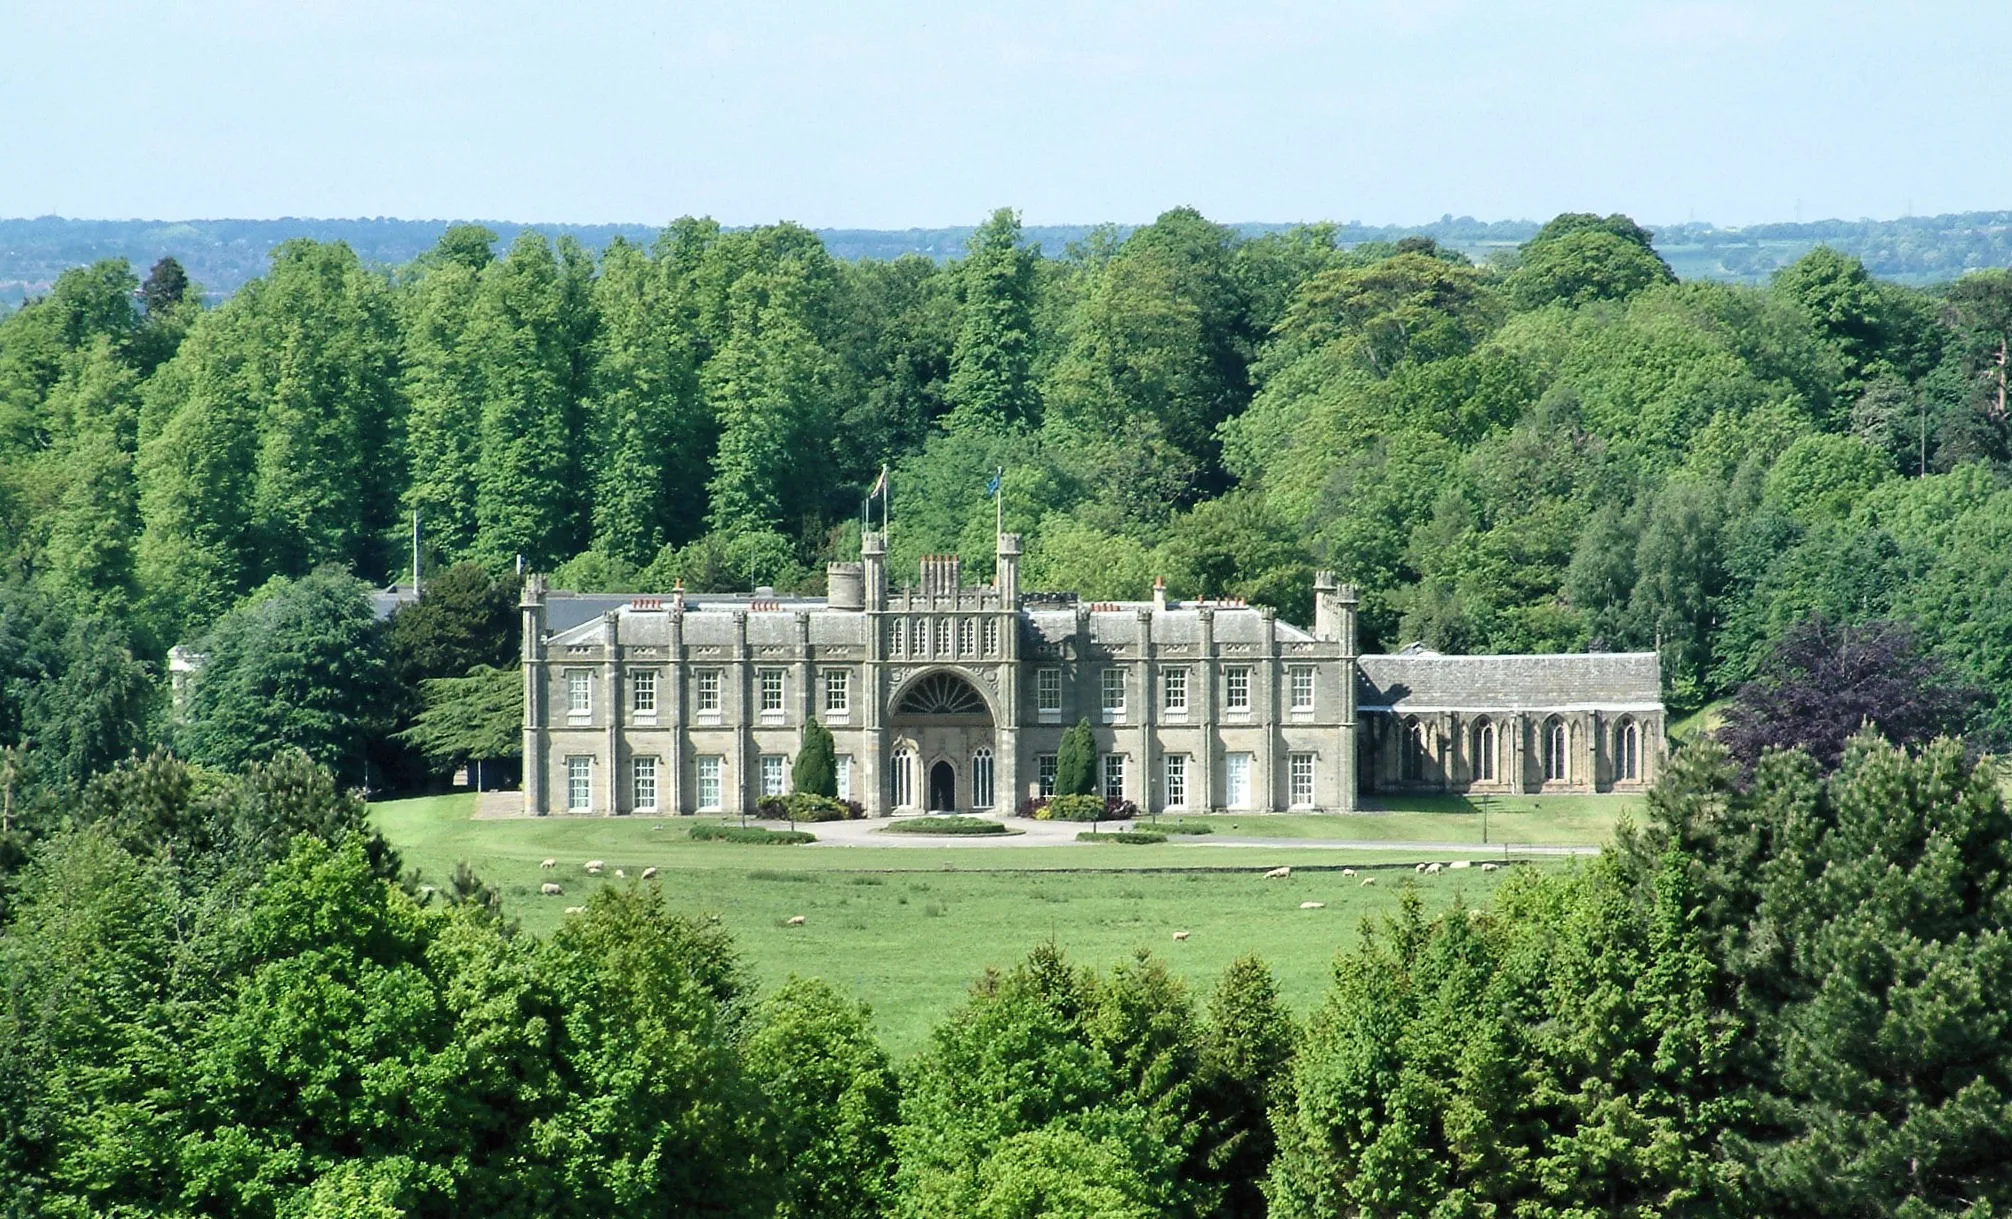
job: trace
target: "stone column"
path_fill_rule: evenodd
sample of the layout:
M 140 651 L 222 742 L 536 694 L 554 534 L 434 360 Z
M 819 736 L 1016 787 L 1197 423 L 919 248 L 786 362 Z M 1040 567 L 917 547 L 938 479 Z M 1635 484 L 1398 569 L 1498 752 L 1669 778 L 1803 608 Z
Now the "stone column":
M 1276 779 L 1284 748 L 1283 736 L 1280 730 L 1280 668 L 1275 611 L 1270 607 L 1260 607 L 1260 654 L 1256 668 L 1261 686 L 1261 705 L 1265 728 L 1266 747 L 1256 759 L 1258 771 L 1255 781 L 1263 794 L 1258 811 L 1277 811 L 1289 803 L 1289 796 L 1282 802 Z
M 605 792 L 600 801 L 602 815 L 615 815 L 624 811 L 629 802 L 625 797 L 622 783 L 624 755 L 622 732 L 624 717 L 623 663 L 619 611 L 608 611 L 603 616 L 603 671 L 605 698 L 605 733 L 607 772 L 602 788 Z
M 1523 713 L 1518 712 L 1507 718 L 1510 736 L 1508 751 L 1513 793 L 1521 795 L 1530 793 L 1529 760 L 1529 721 Z
M 1195 773 L 1189 776 L 1190 792 L 1189 807 L 1205 812 L 1217 807 L 1214 760 L 1219 746 L 1217 727 L 1220 721 L 1216 678 L 1218 662 L 1213 632 L 1213 610 L 1206 606 L 1198 608 L 1200 662 L 1197 667 L 1201 738 L 1201 745 L 1195 760 Z
M 1153 729 L 1157 705 L 1156 672 L 1152 627 L 1153 617 L 1150 607 L 1136 611 L 1137 635 L 1140 660 L 1138 671 L 1141 703 L 1137 735 L 1141 771 L 1133 787 L 1138 793 L 1137 802 L 1141 812 L 1150 812 L 1162 803 L 1154 778 Z
M 659 811 L 667 810 L 673 815 L 682 815 L 694 810 L 687 807 L 684 765 L 687 757 L 687 707 L 685 689 L 686 659 L 682 637 L 683 613 L 682 609 L 673 609 L 668 615 L 669 642 L 665 670 L 666 689 L 661 696 L 660 715 L 668 720 L 671 730 L 667 735 L 666 756 L 659 777 Z
M 526 580 L 521 599 L 524 708 L 523 750 L 523 791 L 526 814 L 540 816 L 548 814 L 547 701 L 544 660 L 545 586 L 544 576 L 534 573 Z
M 725 710 L 735 728 L 733 755 L 730 762 L 732 773 L 722 777 L 724 805 L 722 812 L 733 816 L 753 811 L 756 776 L 750 773 L 753 762 L 752 732 L 755 715 L 751 686 L 755 678 L 749 655 L 747 611 L 736 608 L 732 613 L 732 646 L 729 670 L 733 677 L 729 690 L 722 693 L 732 700 Z

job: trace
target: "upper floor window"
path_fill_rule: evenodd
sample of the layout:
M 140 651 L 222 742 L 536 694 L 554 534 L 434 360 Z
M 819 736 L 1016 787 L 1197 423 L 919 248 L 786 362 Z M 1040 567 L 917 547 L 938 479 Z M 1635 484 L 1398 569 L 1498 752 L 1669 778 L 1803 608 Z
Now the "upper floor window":
M 1545 781 L 1567 781 L 1569 777 L 1569 731 L 1563 720 L 1554 717 L 1546 722 L 1543 729 L 1543 748 L 1542 753 L 1543 773 Z
M 1188 710 L 1188 670 L 1184 668 L 1169 668 L 1163 674 L 1163 682 L 1165 709 L 1168 713 L 1183 714 Z
M 825 670 L 825 711 L 829 714 L 845 714 L 849 712 L 849 670 L 835 668 Z
M 1114 666 L 1103 669 L 1101 677 L 1101 708 L 1105 718 L 1114 718 L 1123 714 L 1125 707 L 1125 675 L 1123 669 Z
M 996 657 L 1000 651 L 999 621 L 995 618 L 987 618 L 983 625 L 983 651 L 986 656 Z
M 582 716 L 592 714 L 592 675 L 590 671 L 578 669 L 566 671 L 565 678 L 567 694 L 567 708 L 569 715 Z
M 721 674 L 719 669 L 699 669 L 695 675 L 694 699 L 697 711 L 704 713 L 719 713 L 721 706 Z
M 976 653 L 976 623 L 973 619 L 965 618 L 958 621 L 958 656 L 969 657 Z
M 759 710 L 764 714 L 779 713 L 784 710 L 784 670 L 771 668 L 759 670 L 760 694 Z
M 1250 708 L 1250 682 L 1251 670 L 1247 667 L 1232 667 L 1224 671 L 1224 687 L 1225 709 L 1231 712 L 1248 712 Z
M 1289 673 L 1289 708 L 1294 711 L 1311 711 L 1314 706 L 1315 669 L 1311 666 L 1294 666 Z
M 1061 671 L 1056 668 L 1044 668 L 1037 670 L 1036 691 L 1036 712 L 1047 713 L 1059 713 L 1061 706 Z
M 637 670 L 630 673 L 631 701 L 631 711 L 639 714 L 654 715 L 657 710 L 657 672 L 653 670 Z

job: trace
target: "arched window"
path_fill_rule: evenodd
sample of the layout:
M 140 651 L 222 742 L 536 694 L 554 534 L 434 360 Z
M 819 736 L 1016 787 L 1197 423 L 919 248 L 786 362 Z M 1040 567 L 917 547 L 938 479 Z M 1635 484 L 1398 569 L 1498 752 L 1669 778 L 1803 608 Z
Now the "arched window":
M 897 808 L 913 807 L 914 801 L 914 754 L 905 748 L 895 753 L 893 759 L 893 805 Z
M 967 618 L 958 620 L 958 655 L 968 657 L 975 654 L 976 624 L 974 620 Z
M 935 625 L 934 643 L 932 655 L 945 656 L 950 654 L 951 646 L 951 621 L 947 618 L 937 618 Z
M 971 803 L 974 808 L 990 808 L 994 801 L 994 757 L 990 748 L 981 747 L 973 753 L 971 772 Z
M 1637 781 L 1641 778 L 1640 759 L 1640 725 L 1633 720 L 1623 720 L 1616 730 L 1615 747 L 1616 779 L 1623 781 Z
M 1545 722 L 1543 741 L 1543 773 L 1546 781 L 1567 781 L 1569 777 L 1569 736 L 1566 724 L 1560 718 L 1554 717 Z
M 1478 722 L 1473 731 L 1473 774 L 1475 782 L 1495 782 L 1497 778 L 1497 730 L 1493 723 L 1484 719 Z
M 1406 781 L 1419 781 L 1423 778 L 1427 748 L 1425 725 L 1414 719 L 1406 721 L 1401 760 L 1401 778 Z
M 995 618 L 987 618 L 984 623 L 983 630 L 983 647 L 985 656 L 997 656 L 999 652 L 999 621 Z

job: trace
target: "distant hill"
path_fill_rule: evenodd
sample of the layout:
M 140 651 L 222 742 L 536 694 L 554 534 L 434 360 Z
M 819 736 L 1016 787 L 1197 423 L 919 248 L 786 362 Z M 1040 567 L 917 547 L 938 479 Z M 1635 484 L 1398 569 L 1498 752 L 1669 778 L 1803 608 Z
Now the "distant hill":
M 451 221 L 384 218 L 148 221 L 41 218 L 0 220 L 0 312 L 47 289 L 61 270 L 107 257 L 124 257 L 141 271 L 170 253 L 213 295 L 226 295 L 265 269 L 271 248 L 290 238 L 346 241 L 365 261 L 386 266 L 404 264 L 434 244 Z M 2012 210 L 1884 220 L 1831 220 L 1724 228 L 1700 222 L 1659 228 L 1656 245 L 1681 277 L 1757 282 L 1821 242 L 1860 258 L 1877 276 L 1914 284 L 1951 280 L 1967 270 L 2012 265 Z M 1424 225 L 1337 225 L 1337 240 L 1349 245 L 1424 234 L 1481 261 L 1513 248 L 1538 230 L 1535 221 L 1487 221 L 1448 216 Z M 961 256 L 972 226 L 895 230 L 829 229 L 817 231 L 836 258 L 892 259 L 912 254 L 941 260 Z M 638 224 L 583 225 L 484 221 L 506 245 L 526 226 L 555 237 L 567 233 L 598 251 L 618 236 L 647 244 L 656 237 L 657 226 Z M 1028 226 L 1025 238 L 1053 257 L 1095 232 L 1097 225 Z M 1252 236 L 1293 226 L 1282 223 L 1243 223 L 1230 226 Z

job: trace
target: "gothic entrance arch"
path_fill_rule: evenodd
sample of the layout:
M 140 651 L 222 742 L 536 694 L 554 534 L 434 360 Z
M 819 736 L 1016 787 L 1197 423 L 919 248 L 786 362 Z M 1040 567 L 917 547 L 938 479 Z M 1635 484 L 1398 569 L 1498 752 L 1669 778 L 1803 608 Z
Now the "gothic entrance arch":
M 985 808 L 993 798 L 990 770 L 995 725 L 987 700 L 966 674 L 951 669 L 937 669 L 922 674 L 896 691 L 890 718 L 890 748 L 899 767 L 903 757 L 914 760 L 916 782 L 905 786 L 897 783 L 895 812 L 954 812 Z M 973 782 L 982 757 L 984 783 Z

